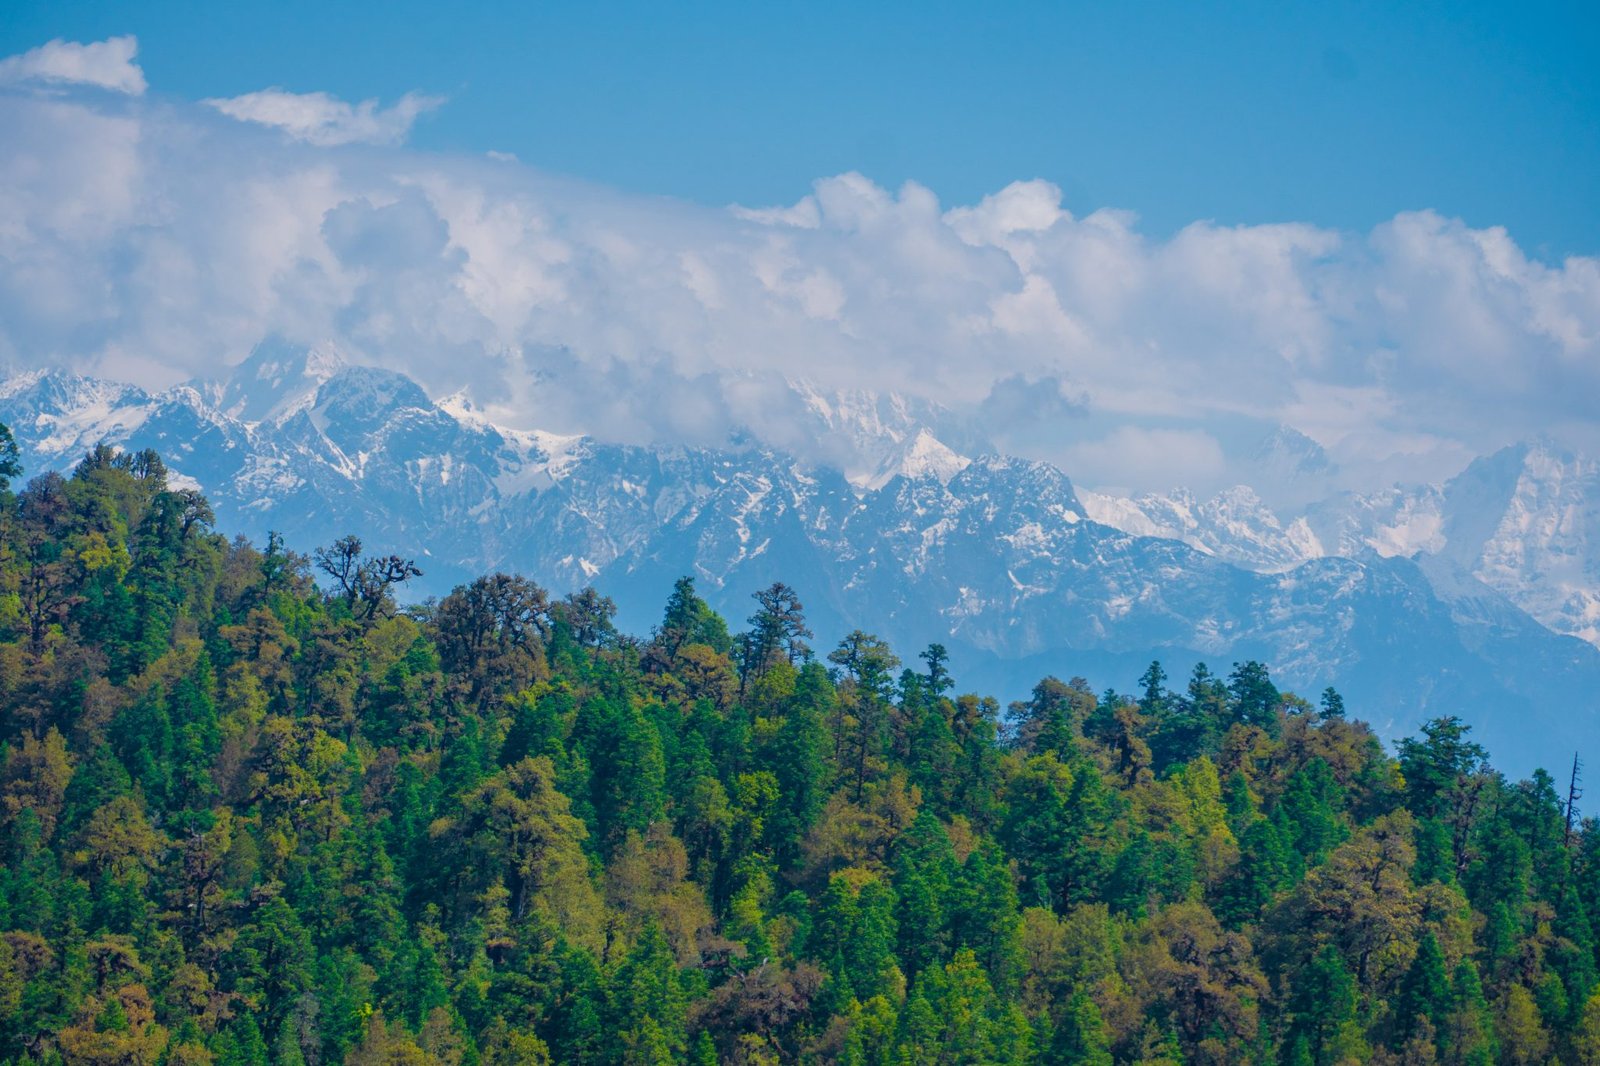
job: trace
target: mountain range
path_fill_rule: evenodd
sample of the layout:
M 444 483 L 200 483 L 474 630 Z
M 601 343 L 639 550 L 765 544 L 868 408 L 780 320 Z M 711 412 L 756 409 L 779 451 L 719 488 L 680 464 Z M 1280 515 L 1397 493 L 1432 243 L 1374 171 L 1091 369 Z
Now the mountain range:
M 678 576 L 692 574 L 704 596 L 739 625 L 755 590 L 780 579 L 798 588 L 821 647 L 856 627 L 880 633 L 907 657 L 933 640 L 949 646 L 961 685 L 1017 698 L 1047 672 L 1126 687 L 1156 657 L 1179 685 L 1195 663 L 1269 662 L 1280 685 L 1312 698 L 1330 683 L 1387 737 L 1408 734 L 1423 718 L 1454 713 L 1471 722 L 1503 767 L 1561 766 L 1600 739 L 1600 465 L 1541 441 L 1519 444 L 1478 460 L 1447 483 L 1328 495 L 1285 515 L 1244 485 L 1203 500 L 1186 491 L 1123 498 L 1080 490 L 1051 464 L 994 454 L 933 405 L 893 395 L 829 394 L 791 384 L 819 432 L 849 438 L 851 461 L 831 470 L 746 439 L 715 448 L 638 446 L 496 425 L 460 396 L 436 400 L 403 374 L 345 363 L 334 350 L 267 342 L 226 375 L 158 392 L 58 371 L 23 373 L 0 383 L 0 419 L 13 429 L 28 472 L 69 468 L 96 442 L 161 451 L 177 483 L 203 489 L 224 528 L 262 539 L 271 528 L 303 552 L 353 531 L 376 550 L 415 556 L 426 570 L 417 594 L 435 594 L 493 568 L 520 571 L 561 593 L 590 583 L 615 599 L 627 627 L 648 628 Z M 1281 476 L 1315 475 L 1328 464 L 1316 443 L 1286 428 L 1261 443 L 1260 467 Z

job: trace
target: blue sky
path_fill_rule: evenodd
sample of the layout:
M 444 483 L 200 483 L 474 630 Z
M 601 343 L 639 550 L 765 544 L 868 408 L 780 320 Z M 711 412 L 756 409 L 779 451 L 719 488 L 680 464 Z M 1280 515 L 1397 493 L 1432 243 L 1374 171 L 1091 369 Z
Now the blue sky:
M 900 3 L 484 4 L 352 3 L 11 3 L 0 23 L 0 55 L 22 52 L 55 37 L 86 41 L 133 33 L 153 91 L 191 99 L 232 96 L 271 86 L 389 102 L 414 89 L 448 98 L 411 132 L 412 147 L 476 154 L 498 149 L 542 168 L 645 194 L 662 194 L 710 204 L 794 202 L 820 177 L 856 169 L 888 188 L 914 178 L 949 203 L 968 203 L 1019 178 L 1051 180 L 1076 214 L 1107 205 L 1138 212 L 1145 232 L 1162 236 L 1198 218 L 1229 224 L 1292 221 L 1363 231 L 1401 211 L 1429 208 L 1477 227 L 1505 225 L 1524 250 L 1547 260 L 1600 251 L 1600 18 L 1593 3 L 1128 3 L 1099 5 Z
M 155 388 L 210 376 L 271 338 L 405 371 L 437 397 L 463 392 L 502 423 L 626 441 L 716 443 L 748 433 L 830 465 L 853 462 L 848 428 L 820 436 L 796 398 L 896 393 L 955 411 L 999 449 L 1055 462 L 1085 485 L 1114 491 L 1254 484 L 1257 442 L 1287 425 L 1326 448 L 1343 488 L 1447 477 L 1495 447 L 1539 435 L 1600 455 L 1600 290 L 1595 25 L 1574 7 L 1361 9 L 1352 5 L 1112 8 L 899 6 L 681 6 L 672 20 L 626 5 L 440 13 L 402 5 L 127 5 L 10 7 L 0 22 L 0 372 L 60 366 Z

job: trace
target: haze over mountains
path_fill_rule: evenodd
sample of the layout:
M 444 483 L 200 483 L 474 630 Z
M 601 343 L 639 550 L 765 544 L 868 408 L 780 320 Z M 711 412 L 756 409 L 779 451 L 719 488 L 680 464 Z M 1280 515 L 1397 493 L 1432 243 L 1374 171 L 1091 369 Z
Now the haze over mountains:
M 16 375 L 0 386 L 0 420 L 13 427 L 30 473 L 70 467 L 95 442 L 160 449 L 177 478 L 200 486 L 214 502 L 223 529 L 282 533 L 301 551 L 354 531 L 375 548 L 418 556 L 427 572 L 419 591 L 439 595 L 457 581 L 494 568 L 520 571 L 562 592 L 591 583 L 615 598 L 629 627 L 647 628 L 674 578 L 689 572 L 715 606 L 740 622 L 753 590 L 778 579 L 797 585 L 822 645 L 859 625 L 909 649 L 937 639 L 951 646 L 962 685 L 1018 696 L 1043 673 L 1074 674 L 1126 688 L 1153 656 L 1179 681 L 1201 659 L 1221 671 L 1249 657 L 1272 663 L 1279 683 L 1311 698 L 1331 683 L 1391 737 L 1438 713 L 1468 717 L 1508 770 L 1560 764 L 1600 731 L 1592 693 L 1600 690 L 1600 474 L 1594 461 L 1536 441 L 1496 452 L 1444 483 L 1317 496 L 1331 465 L 1313 441 L 1288 429 L 1265 438 L 1254 454 L 1262 482 L 1202 499 L 1186 491 L 1129 497 L 1083 491 L 1053 465 L 998 455 L 970 424 L 933 404 L 889 394 L 828 392 L 790 381 L 788 400 L 817 437 L 838 442 L 838 468 L 806 461 L 746 434 L 717 447 L 647 447 L 496 425 L 460 396 L 435 400 L 404 374 L 346 363 L 331 346 L 307 349 L 270 341 L 225 376 L 158 392 L 51 370 Z M 1293 512 L 1271 508 L 1262 497 L 1308 500 Z

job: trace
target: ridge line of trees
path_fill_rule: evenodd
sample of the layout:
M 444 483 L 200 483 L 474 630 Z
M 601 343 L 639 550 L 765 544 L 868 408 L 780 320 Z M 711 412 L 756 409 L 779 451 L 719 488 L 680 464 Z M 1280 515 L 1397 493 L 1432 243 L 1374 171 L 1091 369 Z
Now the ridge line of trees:
M 221 535 L 202 495 L 171 488 L 159 455 L 94 448 L 68 477 L 47 472 L 19 489 L 15 444 L 0 426 L 0 1064 L 650 1064 L 925 1063 L 1156 1064 L 1600 1063 L 1600 824 L 1582 816 L 1580 772 L 1507 781 L 1458 718 L 1437 718 L 1390 753 L 1330 688 L 1313 703 L 1281 690 L 1257 661 L 1174 681 L 1154 662 L 1128 694 L 1050 676 L 1011 706 L 960 690 L 948 650 L 935 643 L 907 660 L 865 631 L 818 652 L 795 587 L 770 585 L 738 633 L 682 578 L 648 638 L 618 632 L 614 604 L 591 588 L 559 598 L 523 576 L 492 573 L 411 609 L 393 598 L 419 567 L 348 537 L 303 556 L 272 534 L 263 548 Z

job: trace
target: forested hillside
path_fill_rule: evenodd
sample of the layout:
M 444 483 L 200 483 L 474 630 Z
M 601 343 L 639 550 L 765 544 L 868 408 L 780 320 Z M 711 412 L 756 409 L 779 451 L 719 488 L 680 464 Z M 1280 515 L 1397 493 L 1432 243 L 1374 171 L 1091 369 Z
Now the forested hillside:
M 1011 708 L 962 690 L 943 648 L 893 649 L 865 632 L 813 649 L 798 594 L 781 584 L 757 593 L 749 620 L 731 627 L 680 580 L 647 638 L 616 632 L 610 603 L 592 591 L 556 600 L 527 578 L 495 573 L 411 610 L 392 596 L 416 566 L 348 538 L 307 555 L 219 534 L 203 497 L 169 488 L 159 456 L 96 449 L 66 478 L 48 474 L 0 492 L 0 1061 L 128 1064 L 901 1063 L 1600 1063 L 1600 824 L 1577 819 L 1566 772 L 1513 784 L 1494 772 L 1459 721 L 1440 718 L 1391 755 L 1331 689 L 1313 704 L 1277 689 L 1259 662 L 1169 680 L 1155 664 L 1128 696 L 1050 677 Z M 18 481 L 13 449 L 0 479 Z
M 530 575 L 561 597 L 593 583 L 615 600 L 621 628 L 648 632 L 677 576 L 696 574 L 700 596 L 735 623 L 747 615 L 750 591 L 781 581 L 801 588 L 812 628 L 833 638 L 859 627 L 890 641 L 904 656 L 937 641 L 949 647 L 964 686 L 1009 700 L 1025 698 L 1037 677 L 1066 669 L 1097 680 L 1134 678 L 1157 656 L 1180 678 L 1200 662 L 1265 661 L 1287 686 L 1308 694 L 1337 686 L 1389 742 L 1441 715 L 1460 716 L 1515 776 L 1563 763 L 1600 733 L 1600 648 L 1554 632 L 1523 611 L 1508 590 L 1565 590 L 1537 600 L 1571 620 L 1585 616 L 1584 588 L 1600 588 L 1600 561 L 1585 569 L 1600 540 L 1600 474 L 1588 463 L 1515 449 L 1443 488 L 1416 497 L 1331 501 L 1314 524 L 1279 519 L 1248 489 L 1217 505 L 1149 498 L 1138 518 L 1080 487 L 1052 464 L 974 449 L 970 456 L 947 452 L 931 428 L 955 440 L 959 419 L 894 395 L 821 396 L 800 383 L 784 386 L 817 417 L 798 437 L 861 439 L 887 464 L 865 484 L 791 451 L 746 446 L 645 446 L 499 428 L 457 399 L 435 403 L 418 383 L 389 369 L 343 365 L 317 352 L 264 344 L 220 381 L 196 381 L 161 394 L 59 371 L 0 379 L 0 421 L 19 426 L 17 443 L 31 473 L 69 472 L 97 442 L 170 457 L 170 481 L 206 491 L 222 528 L 262 543 L 273 530 L 304 552 L 354 531 L 381 550 L 428 560 L 406 597 L 445 596 L 455 585 L 500 568 Z M 1286 435 L 1287 455 L 1316 464 L 1316 444 Z M 1449 530 L 1454 548 L 1442 555 L 1426 530 Z

